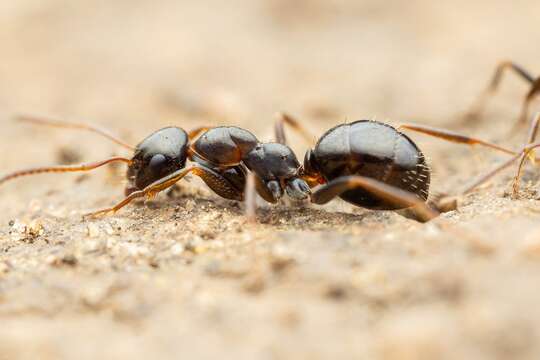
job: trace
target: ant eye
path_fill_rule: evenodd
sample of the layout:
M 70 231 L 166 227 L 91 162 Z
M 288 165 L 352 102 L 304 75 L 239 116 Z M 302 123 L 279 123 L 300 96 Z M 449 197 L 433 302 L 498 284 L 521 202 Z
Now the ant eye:
M 287 158 L 287 156 L 286 155 L 282 155 L 281 158 L 282 160 L 286 160 Z
M 166 162 L 167 160 L 165 156 L 161 154 L 155 154 L 151 159 L 148 165 L 151 169 L 158 169 L 162 167 Z

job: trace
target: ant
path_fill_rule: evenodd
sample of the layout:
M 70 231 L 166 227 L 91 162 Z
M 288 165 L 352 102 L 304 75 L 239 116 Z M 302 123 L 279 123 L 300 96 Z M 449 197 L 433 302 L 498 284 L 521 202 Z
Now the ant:
M 321 185 L 311 193 L 311 201 L 316 204 L 326 204 L 334 198 L 338 197 L 356 206 L 377 210 L 401 210 L 402 215 L 424 222 L 438 216 L 440 212 L 450 211 L 456 209 L 456 202 L 450 198 L 442 198 L 435 202 L 428 202 L 429 189 L 431 172 L 424 155 L 415 143 L 399 130 L 404 129 L 421 133 L 459 144 L 478 145 L 514 156 L 503 167 L 495 169 L 464 190 L 462 194 L 468 193 L 488 180 L 498 172 L 521 157 L 525 158 L 533 148 L 527 147 L 520 152 L 515 152 L 490 142 L 456 133 L 448 130 L 413 124 L 403 124 L 396 128 L 388 124 L 372 120 L 360 120 L 338 125 L 325 132 L 318 140 L 313 148 L 306 152 L 299 174 L 312 188 Z M 275 124 L 276 139 L 279 143 L 286 144 L 284 125 L 287 124 L 312 143 L 314 138 L 295 118 L 281 112 Z M 537 118 L 535 128 L 531 130 L 530 143 L 536 134 L 539 119 Z
M 407 129 L 457 143 L 482 146 L 513 155 L 512 162 L 522 156 L 522 161 L 537 145 L 525 147 L 519 154 L 492 143 L 445 130 L 419 125 L 405 124 L 396 129 L 390 125 L 370 120 L 362 120 L 336 126 L 321 136 L 314 148 L 306 152 L 302 166 L 286 143 L 284 124 L 290 125 L 307 139 L 313 139 L 297 120 L 282 113 L 275 126 L 277 142 L 261 143 L 250 131 L 234 126 L 200 127 L 187 133 L 179 127 L 168 127 L 158 130 L 133 147 L 102 129 L 83 123 L 73 123 L 23 116 L 19 120 L 50 126 L 84 129 L 101 135 L 134 152 L 133 158 L 115 157 L 96 162 L 78 165 L 33 168 L 17 171 L 0 178 L 0 183 L 22 176 L 50 172 L 89 171 L 113 162 L 123 162 L 128 164 L 125 198 L 114 206 L 85 215 L 85 217 L 114 213 L 139 197 L 153 198 L 157 193 L 174 185 L 189 173 L 197 175 L 217 194 L 224 198 L 239 201 L 246 200 L 248 220 L 255 220 L 255 192 L 270 203 L 276 203 L 286 192 L 292 199 L 303 200 L 309 197 L 314 204 L 324 204 L 338 196 L 354 205 L 377 210 L 411 210 L 403 215 L 425 222 L 439 215 L 439 211 L 447 211 L 456 207 L 454 203 L 427 203 L 431 172 L 422 153 L 415 143 L 398 129 Z M 471 191 L 503 168 L 490 172 L 466 191 Z M 530 142 L 535 138 L 540 116 L 531 130 Z M 187 159 L 194 163 L 186 166 Z
M 510 61 L 503 61 L 498 64 L 494 73 L 486 89 L 482 93 L 467 115 L 467 119 L 473 119 L 478 117 L 483 111 L 488 100 L 497 90 L 501 81 L 503 74 L 506 70 L 510 70 L 530 85 L 530 88 L 522 104 L 521 111 L 518 121 L 517 126 L 524 125 L 529 115 L 529 108 L 531 103 L 540 93 L 540 77 L 536 77 L 519 65 Z
M 116 212 L 135 199 L 143 197 L 151 199 L 158 193 L 174 185 L 189 173 L 199 176 L 215 193 L 226 199 L 242 201 L 246 187 L 249 193 L 256 192 L 267 201 L 274 203 L 278 201 L 285 191 L 290 197 L 300 200 L 308 198 L 310 189 L 306 182 L 297 176 L 297 171 L 300 165 L 293 152 L 288 146 L 278 143 L 262 143 L 249 131 L 238 127 L 228 126 L 196 128 L 188 133 L 180 127 L 166 127 L 156 131 L 145 138 L 135 148 L 102 129 L 86 123 L 74 123 L 21 115 L 18 120 L 43 125 L 86 130 L 100 135 L 133 152 L 132 158 L 114 157 L 100 161 L 77 165 L 42 167 L 19 170 L 0 178 L 0 184 L 19 177 L 43 173 L 89 171 L 114 162 L 123 162 L 127 164 L 127 185 L 125 191 L 125 198 L 114 206 L 84 215 L 92 217 Z M 254 205 L 248 205 L 248 212 L 254 213 Z M 249 201 L 254 203 L 254 197 L 250 196 Z M 193 163 L 186 167 L 188 159 Z M 255 216 L 248 214 L 251 219 Z

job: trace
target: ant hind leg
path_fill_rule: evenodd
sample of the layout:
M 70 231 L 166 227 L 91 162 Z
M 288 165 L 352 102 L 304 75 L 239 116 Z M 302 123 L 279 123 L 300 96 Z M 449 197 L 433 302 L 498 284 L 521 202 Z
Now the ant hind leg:
M 359 176 L 344 176 L 333 180 L 315 190 L 311 195 L 311 201 L 316 204 L 326 204 L 334 198 L 349 190 L 358 189 L 362 189 L 387 201 L 394 203 L 397 207 L 406 208 L 414 207 L 415 216 L 415 220 L 422 222 L 428 221 L 438 216 L 440 212 L 428 206 L 422 199 L 411 193 L 383 183 L 371 178 Z
M 488 86 L 481 94 L 472 107 L 466 115 L 464 120 L 473 120 L 478 118 L 484 110 L 488 100 L 495 93 L 498 88 L 505 70 L 510 70 L 519 76 L 523 80 L 532 85 L 535 83 L 535 77 L 533 76 L 521 66 L 509 61 L 504 61 L 499 63 L 491 80 Z

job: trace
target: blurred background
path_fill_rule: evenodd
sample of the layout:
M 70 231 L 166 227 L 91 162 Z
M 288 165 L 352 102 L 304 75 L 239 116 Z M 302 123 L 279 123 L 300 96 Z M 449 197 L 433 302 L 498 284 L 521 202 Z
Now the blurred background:
M 248 128 L 264 140 L 271 140 L 273 116 L 277 110 L 288 111 L 305 121 L 315 135 L 342 121 L 370 118 L 397 123 L 404 120 L 440 125 L 455 124 L 485 86 L 498 61 L 511 58 L 534 72 L 540 52 L 536 44 L 540 36 L 535 20 L 540 4 L 534 1 L 457 1 L 446 3 L 416 0 L 411 1 L 287 0 L 235 0 L 225 5 L 220 1 L 150 1 L 23 0 L 0 3 L 2 57 L 0 63 L 0 119 L 5 139 L 18 138 L 17 155 L 0 158 L 1 168 L 11 168 L 23 162 L 32 165 L 55 160 L 50 143 L 57 141 L 77 145 L 91 160 L 110 154 L 112 147 L 98 142 L 92 135 L 9 125 L 12 113 L 25 113 L 49 115 L 69 120 L 85 120 L 105 125 L 135 143 L 152 131 L 166 125 L 178 125 L 188 129 L 203 124 L 234 124 Z M 526 88 L 513 76 L 502 85 L 503 101 L 493 101 L 490 115 L 494 120 L 513 121 Z M 0 144 L 3 154 L 13 150 L 13 144 L 4 140 Z
M 486 85 L 499 61 L 509 58 L 540 75 L 540 29 L 538 25 L 540 2 L 532 0 L 457 0 L 453 1 L 403 0 L 204 0 L 21 0 L 0 1 L 0 171 L 61 161 L 59 145 L 75 151 L 78 162 L 99 159 L 120 151 L 114 145 L 86 133 L 46 129 L 12 123 L 13 113 L 47 115 L 68 120 L 93 122 L 109 128 L 135 144 L 155 129 L 171 124 L 188 129 L 202 125 L 234 124 L 252 130 L 261 140 L 271 140 L 275 112 L 288 111 L 303 121 L 316 135 L 341 122 L 369 118 L 397 124 L 402 121 L 449 127 L 458 126 L 463 115 Z M 268 351 L 268 358 L 288 357 L 311 358 L 340 352 L 340 339 L 334 339 L 327 353 L 320 349 L 312 353 L 306 338 L 326 333 L 343 335 L 348 345 L 343 348 L 364 354 L 369 337 L 355 337 L 356 326 L 346 320 L 349 308 L 329 308 L 304 315 L 313 320 L 301 335 L 288 340 L 283 351 Z M 431 158 L 438 176 L 433 189 L 449 191 L 483 169 L 490 154 L 472 163 L 470 150 L 413 135 Z M 527 86 L 514 76 L 508 76 L 479 126 L 459 128 L 488 139 L 503 140 L 517 114 Z M 2 222 L 28 208 L 30 200 L 73 185 L 73 178 L 68 177 L 23 179 L 3 194 Z M 93 180 L 81 190 L 63 190 L 46 199 L 63 208 L 65 218 L 70 219 L 69 211 L 102 206 L 121 194 L 119 187 L 104 187 L 103 182 Z M 63 337 L 73 333 L 49 328 L 38 315 L 37 330 L 44 343 L 57 342 L 49 356 L 76 354 L 76 350 L 62 343 Z M 162 337 L 157 322 L 170 319 L 166 311 L 152 318 L 146 355 L 175 347 L 175 337 Z M 453 337 L 461 331 L 450 313 L 429 312 L 426 316 L 409 315 L 413 322 L 426 320 L 424 330 L 431 335 L 440 326 L 448 326 Z M 15 329 L 4 348 L 16 352 L 25 342 L 25 330 L 37 323 L 11 322 Z M 106 353 L 135 356 L 126 345 L 137 343 L 115 323 L 117 346 Z M 497 340 L 486 335 L 486 359 L 515 353 L 504 350 L 490 352 Z M 26 284 L 28 274 L 39 277 L 40 267 L 29 266 L 13 283 Z M 11 306 L 34 292 L 26 285 L 5 303 Z M 104 323 L 93 319 L 83 334 L 99 337 Z M 399 317 L 398 326 L 388 332 L 404 335 L 409 317 Z M 367 312 L 370 322 L 359 332 L 366 336 L 380 314 Z M 402 354 L 417 354 L 384 349 L 385 359 L 403 359 Z M 60 220 L 51 220 L 49 226 L 58 235 L 65 224 Z M 81 324 L 71 312 L 64 318 L 74 330 Z M 302 155 L 306 145 L 293 136 L 293 147 Z M 186 345 L 193 341 L 206 352 L 204 339 L 185 338 Z M 134 219 L 131 240 L 143 237 Z M 246 316 L 266 305 L 249 303 L 251 307 Z M 9 319 L 20 312 L 0 308 Z M 169 276 L 164 288 L 181 281 Z M 84 339 L 76 336 L 74 343 L 85 348 Z M 253 344 L 265 343 L 259 337 L 254 331 Z M 466 355 L 475 354 L 477 343 L 473 343 Z M 197 316 L 181 326 L 198 324 Z M 237 352 L 249 358 L 259 352 Z M 336 230 L 332 228 L 318 237 L 325 238 Z M 132 326 L 137 329 L 145 328 L 144 320 Z M 78 290 L 78 280 L 73 277 L 71 286 Z M 53 293 L 54 286 L 37 287 Z M 258 327 L 246 320 L 244 328 Z M 285 340 L 274 333 L 273 340 Z

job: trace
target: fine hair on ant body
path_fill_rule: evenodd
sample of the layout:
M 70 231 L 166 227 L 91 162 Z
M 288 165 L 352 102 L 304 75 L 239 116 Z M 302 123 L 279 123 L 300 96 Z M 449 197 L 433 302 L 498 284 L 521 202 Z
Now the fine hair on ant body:
M 357 206 L 375 210 L 408 210 L 403 214 L 421 221 L 427 221 L 437 216 L 442 212 L 455 209 L 456 203 L 444 197 L 438 201 L 428 201 L 431 171 L 425 160 L 424 155 L 413 141 L 399 130 L 403 129 L 417 132 L 455 143 L 481 146 L 513 156 L 509 161 L 486 174 L 473 184 L 467 187 L 461 194 L 465 194 L 473 190 L 519 158 L 523 161 L 533 148 L 540 146 L 535 144 L 516 152 L 493 143 L 447 130 L 415 124 L 403 124 L 396 128 L 390 125 L 372 120 L 360 120 L 335 126 L 321 136 L 311 149 L 306 152 L 299 174 L 312 188 L 311 201 L 316 204 L 324 204 L 337 197 Z M 306 139 L 315 139 L 295 118 L 279 112 L 275 127 L 277 142 L 286 144 L 285 123 L 298 132 Z M 538 117 L 530 131 L 529 142 L 535 138 L 538 126 Z
M 0 179 L 0 184 L 19 177 L 52 172 L 74 172 L 89 171 L 114 162 L 122 162 L 128 165 L 125 198 L 114 206 L 84 215 L 92 217 L 116 212 L 136 198 L 153 198 L 157 193 L 174 185 L 189 173 L 199 176 L 215 193 L 226 199 L 243 201 L 246 187 L 249 193 L 256 192 L 268 202 L 276 203 L 285 191 L 292 198 L 301 200 L 309 197 L 310 189 L 306 182 L 297 176 L 297 171 L 300 165 L 293 152 L 288 146 L 278 143 L 262 143 L 249 131 L 238 127 L 228 126 L 196 128 L 188 133 L 179 127 L 166 127 L 152 133 L 134 147 L 98 127 L 84 123 L 74 123 L 29 116 L 19 116 L 17 120 L 42 125 L 86 130 L 100 135 L 133 152 L 132 158 L 115 157 L 95 162 L 77 165 L 53 166 L 24 169 L 10 173 Z M 253 218 L 255 209 L 254 204 L 248 204 L 248 218 Z M 256 199 L 250 195 L 248 200 L 253 203 Z M 190 160 L 192 164 L 186 165 L 186 160 Z

